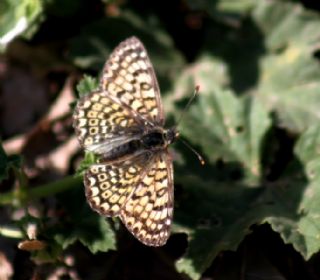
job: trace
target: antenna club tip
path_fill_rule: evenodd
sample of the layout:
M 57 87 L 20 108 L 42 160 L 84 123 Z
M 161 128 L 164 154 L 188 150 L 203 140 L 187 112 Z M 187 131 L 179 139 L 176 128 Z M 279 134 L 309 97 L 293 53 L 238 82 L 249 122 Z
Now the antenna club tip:
M 205 165 L 205 162 L 206 161 L 202 160 L 200 161 L 201 165 Z
M 199 92 L 200 88 L 199 84 L 198 86 L 197 84 L 195 88 L 196 92 Z

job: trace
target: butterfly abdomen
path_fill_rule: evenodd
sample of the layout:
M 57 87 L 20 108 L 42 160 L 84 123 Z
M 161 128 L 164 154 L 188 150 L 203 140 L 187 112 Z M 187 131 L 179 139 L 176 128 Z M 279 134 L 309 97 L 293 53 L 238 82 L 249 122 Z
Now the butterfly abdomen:
M 101 162 L 103 161 L 104 162 L 116 160 L 121 159 L 128 156 L 135 154 L 140 148 L 141 150 L 141 145 L 140 140 L 131 140 L 131 141 L 116 147 L 107 153 L 103 155 L 103 158 L 99 161 Z

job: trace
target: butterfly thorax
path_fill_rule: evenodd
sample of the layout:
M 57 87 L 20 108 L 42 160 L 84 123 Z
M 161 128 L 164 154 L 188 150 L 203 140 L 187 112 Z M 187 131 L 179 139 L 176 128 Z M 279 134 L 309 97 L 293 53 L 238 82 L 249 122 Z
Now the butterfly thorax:
M 165 129 L 160 128 L 156 128 L 156 129 L 150 131 L 144 135 L 142 136 L 141 140 L 140 140 L 143 147 L 147 149 L 153 149 L 151 150 L 165 148 L 176 140 L 179 135 L 175 128 Z
M 179 134 L 175 128 L 164 129 L 160 127 L 155 127 L 157 128 L 152 128 L 143 133 L 139 138 L 131 140 L 114 148 L 110 151 L 102 156 L 99 162 L 103 162 L 117 160 L 132 156 L 132 155 L 143 152 L 151 151 L 153 152 L 159 150 L 159 151 L 164 149 L 178 138 Z

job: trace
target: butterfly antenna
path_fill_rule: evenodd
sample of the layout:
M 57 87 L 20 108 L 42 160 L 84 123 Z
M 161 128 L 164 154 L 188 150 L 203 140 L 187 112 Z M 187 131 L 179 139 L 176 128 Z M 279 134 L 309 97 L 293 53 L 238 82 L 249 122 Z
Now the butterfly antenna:
M 186 112 L 189 108 L 191 104 L 195 98 L 199 93 L 200 87 L 201 86 L 197 85 L 194 90 L 193 94 L 189 100 L 187 104 L 183 110 L 181 114 L 175 127 L 177 127 L 180 123 Z M 201 164 L 202 165 L 206 164 L 203 158 L 188 142 L 180 137 L 179 140 L 194 153 L 197 157 Z
M 187 104 L 183 110 L 179 118 L 177 123 L 176 124 L 176 128 L 179 125 L 186 112 L 189 108 L 191 104 L 195 98 L 199 93 L 200 87 L 201 86 L 197 85 L 194 90 L 193 94 L 189 100 Z
M 205 163 L 205 161 L 201 155 L 191 146 L 188 142 L 181 138 L 178 139 L 186 146 L 197 156 L 199 161 L 200 161 L 201 165 L 204 165 Z

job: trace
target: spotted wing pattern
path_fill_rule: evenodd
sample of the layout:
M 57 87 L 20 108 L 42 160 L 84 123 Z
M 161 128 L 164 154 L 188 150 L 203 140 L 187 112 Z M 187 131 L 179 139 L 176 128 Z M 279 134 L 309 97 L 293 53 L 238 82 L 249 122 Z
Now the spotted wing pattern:
M 111 165 L 101 164 L 92 165 L 85 173 L 85 179 L 86 195 L 89 202 L 90 206 L 100 214 L 106 216 L 119 216 L 130 232 L 139 240 L 143 243 L 150 246 L 160 246 L 165 244 L 169 236 L 173 212 L 173 179 L 172 164 L 166 154 L 156 154 L 146 161 L 141 158 L 135 158 Z
M 143 148 L 135 154 L 109 161 L 103 156 L 133 139 L 139 140 L 144 131 L 151 127 L 164 127 L 164 116 L 158 84 L 153 68 L 143 45 L 137 38 L 133 37 L 121 43 L 113 52 L 105 65 L 98 90 L 88 94 L 80 99 L 75 109 L 74 117 L 74 126 L 80 143 L 85 149 L 102 156 L 99 162 L 89 167 L 84 176 L 84 181 L 87 199 L 91 207 L 103 216 L 119 216 L 130 232 L 139 240 L 148 246 L 160 246 L 165 244 L 168 239 L 173 212 L 173 178 L 172 161 L 166 149 L 154 151 L 144 151 Z
M 143 243 L 149 246 L 160 246 L 164 245 L 169 237 L 173 213 L 173 176 L 172 161 L 169 160 L 169 156 L 165 153 L 156 156 L 151 165 L 141 175 L 141 177 L 130 196 L 121 209 L 121 219 L 134 236 Z
M 109 95 L 120 101 L 125 106 L 129 108 L 136 114 L 145 120 L 158 125 L 164 125 L 164 117 L 162 103 L 160 97 L 160 92 L 154 71 L 143 44 L 135 37 L 131 37 L 121 43 L 113 52 L 104 67 L 103 75 L 101 81 L 101 88 L 107 91 Z
M 129 138 L 130 134 L 135 134 L 139 129 L 139 125 L 141 125 L 137 119 L 133 116 L 129 110 L 125 108 L 120 104 L 111 99 L 105 91 L 95 91 L 87 95 L 80 99 L 75 109 L 74 116 L 74 125 L 79 141 L 82 145 L 82 146 L 91 151 L 101 154 L 100 150 L 105 150 L 100 148 L 101 145 L 110 145 L 110 142 L 124 138 Z
M 91 207 L 103 216 L 120 216 L 120 211 L 126 201 L 140 178 L 139 176 L 142 169 L 142 163 L 133 159 L 118 163 L 108 165 L 103 163 L 99 164 L 95 164 L 91 166 L 86 170 L 84 178 L 87 199 Z

